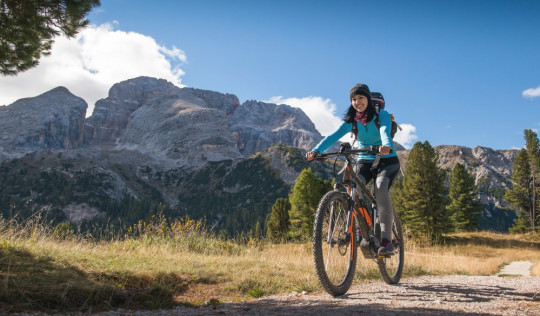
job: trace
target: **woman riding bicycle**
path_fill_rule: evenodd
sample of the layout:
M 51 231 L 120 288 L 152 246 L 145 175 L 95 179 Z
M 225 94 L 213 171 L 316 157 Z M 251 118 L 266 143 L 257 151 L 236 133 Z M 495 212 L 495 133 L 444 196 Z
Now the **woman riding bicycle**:
M 314 159 L 318 153 L 324 152 L 345 135 L 353 130 L 353 125 L 356 125 L 358 146 L 363 147 L 379 145 L 379 152 L 382 156 L 376 168 L 372 171 L 372 166 L 375 159 L 374 155 L 358 154 L 357 174 L 366 184 L 376 176 L 376 186 L 375 197 L 377 201 L 381 230 L 382 241 L 378 250 L 378 255 L 391 255 L 395 251 L 391 241 L 393 214 L 393 208 L 389 192 L 391 186 L 400 169 L 400 165 L 391 136 L 391 118 L 389 113 L 381 109 L 378 114 L 372 101 L 371 94 L 368 86 L 364 84 L 357 84 L 351 89 L 350 94 L 351 105 L 343 117 L 343 121 L 339 128 L 324 138 L 312 151 L 307 153 L 305 157 L 309 161 Z M 380 125 L 380 129 L 376 123 L 377 118 Z

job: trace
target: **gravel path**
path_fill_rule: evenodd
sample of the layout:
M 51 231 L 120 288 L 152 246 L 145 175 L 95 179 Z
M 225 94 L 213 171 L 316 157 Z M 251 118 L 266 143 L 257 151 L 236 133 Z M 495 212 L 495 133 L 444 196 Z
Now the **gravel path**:
M 102 316 L 137 315 L 143 316 L 170 315 L 306 315 L 314 316 L 325 315 L 356 315 L 360 314 L 377 315 L 540 315 L 540 277 L 529 277 L 531 262 L 515 262 L 503 268 L 497 276 L 426 276 L 401 279 L 400 284 L 394 286 L 388 285 L 381 281 L 356 282 L 345 296 L 333 297 L 324 292 L 306 293 L 293 293 L 266 297 L 256 300 L 238 303 L 215 303 L 196 308 L 188 307 L 177 307 L 173 309 L 153 311 L 137 311 L 119 310 L 92 314 Z M 17 315 L 42 315 L 36 313 Z
M 499 273 L 497 275 L 505 276 L 506 275 L 530 276 L 530 270 L 533 265 L 532 262 L 528 261 L 515 261 L 517 262 L 512 262 L 509 264 L 503 267 Z
M 425 276 L 403 279 L 399 285 L 391 286 L 380 281 L 355 284 L 345 296 L 335 298 L 323 292 L 305 294 L 293 293 L 286 295 L 266 297 L 261 299 L 242 303 L 221 303 L 197 308 L 179 307 L 172 310 L 147 312 L 136 312 L 135 315 L 313 315 L 354 315 L 363 313 L 381 315 L 540 315 L 540 277 L 459 276 Z M 122 311 L 101 313 L 100 315 L 124 315 Z M 134 314 L 126 311 L 125 314 Z

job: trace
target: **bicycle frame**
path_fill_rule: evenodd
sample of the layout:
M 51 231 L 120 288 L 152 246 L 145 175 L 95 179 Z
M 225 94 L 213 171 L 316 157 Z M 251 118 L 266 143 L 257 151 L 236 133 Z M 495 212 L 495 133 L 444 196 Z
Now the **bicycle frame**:
M 372 193 L 354 171 L 351 155 L 362 152 L 366 153 L 376 154 L 376 161 L 373 163 L 376 164 L 380 158 L 376 146 L 371 147 L 354 150 L 343 150 L 339 152 L 320 155 L 320 158 L 331 156 L 336 156 L 336 162 L 338 156 L 342 156 L 346 158 L 346 163 L 344 167 L 338 174 L 344 172 L 343 181 L 336 183 L 336 188 L 339 186 L 343 187 L 351 198 L 352 203 L 349 207 L 347 218 L 347 231 L 350 236 L 354 236 L 353 229 L 356 229 L 354 218 L 358 218 L 360 232 L 363 237 L 361 244 L 361 249 L 365 258 L 369 258 L 376 259 L 375 249 L 379 246 L 379 241 L 373 235 L 372 229 L 375 222 L 375 214 L 370 214 L 368 207 L 364 199 L 359 197 L 359 194 L 363 194 L 372 204 L 376 206 L 376 200 Z M 351 251 L 354 245 L 354 240 L 350 237 Z M 368 240 L 364 239 L 369 236 Z M 338 179 L 336 174 L 336 181 Z

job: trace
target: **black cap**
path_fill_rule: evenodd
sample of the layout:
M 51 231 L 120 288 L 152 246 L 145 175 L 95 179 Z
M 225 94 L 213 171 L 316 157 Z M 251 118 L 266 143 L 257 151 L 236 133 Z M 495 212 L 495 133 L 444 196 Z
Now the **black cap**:
M 353 96 L 356 95 L 363 95 L 367 97 L 369 101 L 370 104 L 371 102 L 371 94 L 368 86 L 364 84 L 357 84 L 351 89 L 350 94 L 350 100 L 352 100 Z

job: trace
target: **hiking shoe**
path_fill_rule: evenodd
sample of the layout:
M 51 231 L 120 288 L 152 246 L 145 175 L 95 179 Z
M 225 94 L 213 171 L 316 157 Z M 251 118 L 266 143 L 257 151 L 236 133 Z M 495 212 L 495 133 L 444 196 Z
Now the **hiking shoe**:
M 379 257 L 383 257 L 390 256 L 394 254 L 394 248 L 393 243 L 386 239 L 383 239 L 378 250 L 378 255 Z

